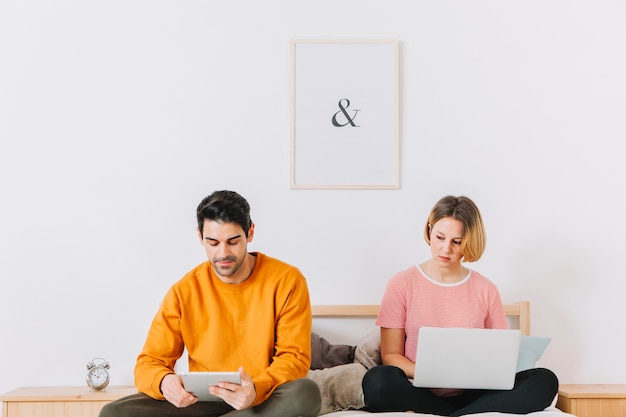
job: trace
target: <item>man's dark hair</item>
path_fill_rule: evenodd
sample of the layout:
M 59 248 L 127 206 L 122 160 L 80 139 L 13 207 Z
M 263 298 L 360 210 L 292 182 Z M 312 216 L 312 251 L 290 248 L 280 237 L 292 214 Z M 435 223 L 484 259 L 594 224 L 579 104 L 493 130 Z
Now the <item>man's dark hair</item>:
M 221 190 L 223 191 L 216 191 L 202 200 L 197 208 L 197 216 L 198 228 L 203 236 L 203 227 L 205 219 L 222 223 L 237 223 L 244 231 L 247 238 L 252 223 L 250 212 L 250 207 L 245 198 L 233 191 Z

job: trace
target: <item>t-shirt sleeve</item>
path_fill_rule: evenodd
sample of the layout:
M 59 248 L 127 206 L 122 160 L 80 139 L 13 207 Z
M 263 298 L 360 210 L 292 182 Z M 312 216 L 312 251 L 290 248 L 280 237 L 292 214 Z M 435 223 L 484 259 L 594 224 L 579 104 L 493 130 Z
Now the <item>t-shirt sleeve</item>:
M 382 299 L 378 316 L 376 321 L 376 325 L 387 328 L 405 328 L 406 322 L 407 301 L 406 298 L 406 288 L 399 276 L 394 276 L 389 281 Z
M 495 285 L 492 285 L 490 290 L 489 297 L 489 303 L 487 312 L 487 316 L 485 318 L 485 328 L 498 329 L 505 329 L 509 328 L 509 327 L 501 297 L 497 288 Z

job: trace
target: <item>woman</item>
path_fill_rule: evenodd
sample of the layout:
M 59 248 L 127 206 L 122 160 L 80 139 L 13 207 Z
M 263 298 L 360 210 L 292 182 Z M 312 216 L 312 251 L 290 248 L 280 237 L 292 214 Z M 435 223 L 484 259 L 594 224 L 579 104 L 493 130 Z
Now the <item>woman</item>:
M 508 325 L 498 289 L 491 281 L 461 263 L 477 261 L 484 252 L 486 241 L 482 218 L 476 205 L 467 197 L 447 196 L 438 201 L 432 209 L 425 226 L 424 236 L 431 249 L 431 258 L 423 263 L 401 272 L 390 279 L 382 301 L 376 324 L 381 327 L 381 354 L 383 365 L 370 369 L 362 380 L 366 410 L 374 412 L 397 411 L 410 411 L 448 416 L 458 416 L 488 411 L 521 414 L 542 410 L 549 406 L 558 391 L 558 378 L 548 369 L 537 368 L 517 373 L 513 390 L 457 390 L 414 387 L 409 379 L 413 377 L 415 355 L 417 348 L 419 327 L 427 326 L 506 329 Z

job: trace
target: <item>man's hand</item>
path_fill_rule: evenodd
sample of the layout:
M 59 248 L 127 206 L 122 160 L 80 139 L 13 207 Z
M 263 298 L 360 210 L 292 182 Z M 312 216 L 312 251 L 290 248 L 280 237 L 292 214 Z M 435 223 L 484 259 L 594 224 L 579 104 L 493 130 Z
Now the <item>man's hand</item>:
M 183 408 L 195 403 L 198 401 L 197 397 L 186 391 L 183 386 L 180 376 L 173 374 L 167 374 L 161 382 L 161 390 L 166 400 L 178 408 Z
M 253 403 L 256 398 L 256 392 L 254 384 L 251 377 L 245 372 L 243 367 L 239 367 L 238 371 L 241 376 L 242 385 L 226 382 L 220 382 L 218 386 L 209 387 L 209 391 L 210 393 L 223 399 L 228 404 L 237 410 L 249 408 Z

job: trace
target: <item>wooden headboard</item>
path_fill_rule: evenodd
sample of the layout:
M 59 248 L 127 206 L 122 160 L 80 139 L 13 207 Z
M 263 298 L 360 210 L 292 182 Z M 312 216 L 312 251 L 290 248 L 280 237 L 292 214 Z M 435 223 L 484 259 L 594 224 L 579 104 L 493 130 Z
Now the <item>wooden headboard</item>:
M 312 309 L 313 317 L 377 317 L 379 310 L 379 305 L 312 305 Z M 530 335 L 530 301 L 521 301 L 519 302 L 504 305 L 506 315 L 515 319 L 519 325 L 519 328 L 524 335 Z

